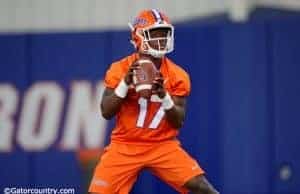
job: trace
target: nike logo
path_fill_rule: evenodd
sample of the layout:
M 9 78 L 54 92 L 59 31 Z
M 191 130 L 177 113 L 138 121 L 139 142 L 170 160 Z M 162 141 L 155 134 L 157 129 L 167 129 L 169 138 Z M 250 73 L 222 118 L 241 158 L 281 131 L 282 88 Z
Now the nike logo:
M 108 183 L 106 181 L 99 179 L 93 179 L 93 184 L 97 185 L 98 186 L 108 186 Z

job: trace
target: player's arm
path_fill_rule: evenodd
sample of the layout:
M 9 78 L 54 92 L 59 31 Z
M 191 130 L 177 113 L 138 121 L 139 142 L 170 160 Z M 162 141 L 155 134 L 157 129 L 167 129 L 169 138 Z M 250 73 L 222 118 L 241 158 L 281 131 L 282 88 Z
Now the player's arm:
M 184 122 L 186 107 L 186 98 L 184 97 L 177 96 L 173 96 L 171 97 L 174 103 L 174 104 L 170 109 L 166 110 L 165 111 L 167 120 L 176 128 L 178 129 L 182 127 Z
M 110 88 L 105 88 L 105 90 L 102 97 L 102 102 L 101 100 L 100 106 L 101 112 L 103 117 L 108 120 L 112 118 L 119 110 L 121 106 L 122 102 L 124 98 L 122 98 L 116 95 L 115 90 Z
M 154 89 L 153 93 L 157 94 L 162 100 L 162 107 L 164 108 L 166 115 L 167 120 L 176 128 L 178 129 L 182 127 L 184 122 L 186 105 L 186 97 L 180 96 L 172 96 L 165 90 L 164 85 L 164 80 L 161 74 L 155 79 L 154 84 Z
M 116 114 L 119 110 L 121 106 L 123 101 L 127 95 L 128 89 L 130 84 L 132 84 L 133 80 L 133 73 L 136 69 L 140 68 L 138 63 L 134 63 L 129 67 L 128 71 L 123 79 L 122 78 L 118 85 L 115 89 L 109 88 L 105 88 L 100 105 L 101 112 L 103 117 L 108 120 L 115 116 Z

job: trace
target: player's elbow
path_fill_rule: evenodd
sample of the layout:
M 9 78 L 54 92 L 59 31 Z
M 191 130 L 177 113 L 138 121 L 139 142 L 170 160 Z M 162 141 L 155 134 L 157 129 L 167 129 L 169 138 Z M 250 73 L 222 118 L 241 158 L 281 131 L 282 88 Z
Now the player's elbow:
M 183 127 L 183 121 L 177 121 L 173 123 L 173 127 L 177 129 L 179 129 Z
M 101 103 L 100 110 L 101 113 L 103 118 L 106 118 L 104 119 L 109 120 L 113 118 L 114 114 L 109 110 Z
M 179 116 L 175 115 L 167 115 L 167 119 L 172 126 L 173 128 L 178 129 L 182 128 L 184 123 L 184 117 Z
M 179 129 L 183 127 L 183 122 L 181 122 L 177 125 L 177 129 Z
M 102 117 L 106 119 L 107 120 L 108 120 L 112 119 L 114 115 L 107 111 L 103 111 L 102 109 L 101 114 L 102 112 Z

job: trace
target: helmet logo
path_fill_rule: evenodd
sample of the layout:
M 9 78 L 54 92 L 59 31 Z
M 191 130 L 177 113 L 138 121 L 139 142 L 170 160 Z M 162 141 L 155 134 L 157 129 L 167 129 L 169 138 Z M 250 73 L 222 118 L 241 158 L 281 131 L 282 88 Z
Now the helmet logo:
M 143 18 L 136 18 L 133 23 L 133 26 L 140 25 L 146 25 L 147 24 L 147 20 Z

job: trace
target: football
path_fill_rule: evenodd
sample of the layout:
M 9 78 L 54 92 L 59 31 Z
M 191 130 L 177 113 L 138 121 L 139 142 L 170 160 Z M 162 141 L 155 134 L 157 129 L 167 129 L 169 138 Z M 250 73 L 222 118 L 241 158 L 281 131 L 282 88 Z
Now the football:
M 133 81 L 135 88 L 136 92 L 140 94 L 140 96 L 148 99 L 151 97 L 152 93 L 152 84 L 158 72 L 157 68 L 156 68 L 154 63 L 149 59 L 145 58 L 142 58 L 137 61 L 138 62 L 141 68 L 134 71 Z

